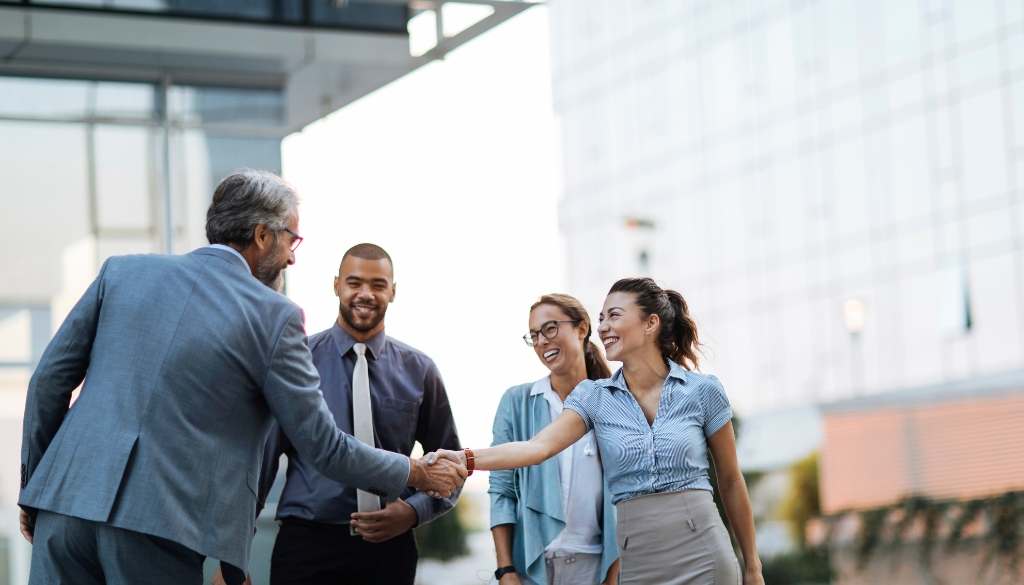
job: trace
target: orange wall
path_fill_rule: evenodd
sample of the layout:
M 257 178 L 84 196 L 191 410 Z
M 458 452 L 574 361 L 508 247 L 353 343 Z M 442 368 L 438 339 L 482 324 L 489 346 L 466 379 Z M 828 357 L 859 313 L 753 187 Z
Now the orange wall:
M 822 511 L 826 514 L 885 506 L 913 494 L 935 499 L 968 499 L 1024 489 L 1024 395 L 950 402 L 934 405 L 902 406 L 863 412 L 824 414 L 824 436 L 820 471 Z

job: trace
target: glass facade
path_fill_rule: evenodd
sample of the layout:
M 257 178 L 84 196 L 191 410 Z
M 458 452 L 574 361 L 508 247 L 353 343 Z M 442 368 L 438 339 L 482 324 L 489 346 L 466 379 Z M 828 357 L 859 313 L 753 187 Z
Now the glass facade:
M 0 269 L 0 306 L 49 306 L 65 291 L 73 297 L 83 279 L 90 279 L 106 257 L 116 254 L 166 251 L 164 190 L 171 189 L 174 252 L 183 252 L 205 244 L 205 212 L 214 186 L 226 173 L 243 166 L 280 172 L 280 138 L 274 129 L 283 124 L 283 99 L 280 91 L 187 87 L 172 87 L 167 91 L 169 123 L 164 124 L 161 87 L 144 84 L 17 78 L 0 78 L 0 169 L 7 182 L 2 202 L 10 216 L 18 218 L 2 237 L 15 253 Z M 65 312 L 56 309 L 53 323 L 59 323 Z M 171 164 L 165 173 L 165 160 Z
M 564 0 L 552 4 L 555 99 L 564 127 L 566 189 L 559 220 L 567 242 L 569 288 L 597 308 L 611 282 L 626 275 L 648 274 L 684 292 L 708 342 L 706 370 L 719 374 L 741 412 L 938 382 L 1024 366 L 1024 269 L 1021 188 L 1024 183 L 1024 4 L 1019 0 L 870 0 L 633 2 Z M 843 306 L 865 306 L 861 331 L 846 327 Z
M 224 176 L 241 166 L 281 172 L 280 140 L 284 132 L 284 101 L 280 90 L 242 90 L 227 88 L 172 86 L 166 89 L 150 84 L 0 77 L 0 174 L 4 179 L 0 200 L 7 220 L 0 241 L 9 252 L 0 266 L 0 445 L 0 469 L 19 469 L 21 424 L 28 378 L 56 328 L 98 272 L 103 260 L 112 255 L 166 251 L 166 192 L 169 185 L 174 253 L 183 253 L 205 244 L 205 214 L 215 185 Z M 29 550 L 16 531 L 17 475 L 0 482 L 0 583 L 25 583 Z M 270 521 L 255 547 L 265 557 L 277 526 Z
M 266 24 L 379 31 L 405 34 L 409 15 L 408 7 L 400 3 L 393 4 L 353 1 L 337 8 L 332 0 L 26 0 L 0 0 L 0 3 L 27 4 L 32 6 L 81 10 L 162 15 L 183 18 L 224 20 Z

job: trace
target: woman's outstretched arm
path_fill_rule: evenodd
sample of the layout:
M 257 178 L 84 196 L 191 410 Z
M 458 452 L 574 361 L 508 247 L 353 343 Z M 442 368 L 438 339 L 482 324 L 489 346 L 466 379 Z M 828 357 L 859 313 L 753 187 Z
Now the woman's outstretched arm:
M 587 431 L 586 425 L 580 415 L 566 408 L 552 423 L 543 429 L 528 441 L 511 442 L 488 448 L 473 449 L 476 469 L 493 470 L 504 470 L 536 465 L 556 455 L 583 437 Z M 466 466 L 466 456 L 464 451 L 439 450 L 426 456 L 428 463 L 433 463 L 435 457 L 444 457 Z
M 765 585 L 761 572 L 761 563 L 757 550 L 752 509 L 746 485 L 738 464 L 733 423 L 729 422 L 707 439 L 710 452 L 713 458 L 722 502 L 743 556 L 745 569 L 743 585 Z

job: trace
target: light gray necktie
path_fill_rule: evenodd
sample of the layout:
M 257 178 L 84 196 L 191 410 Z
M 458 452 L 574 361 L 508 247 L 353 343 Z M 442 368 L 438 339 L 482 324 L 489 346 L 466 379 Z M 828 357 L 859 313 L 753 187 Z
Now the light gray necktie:
M 352 392 L 353 431 L 356 439 L 371 447 L 375 447 L 372 412 L 369 384 L 367 358 L 365 357 L 366 345 L 362 343 L 356 343 L 353 347 L 357 355 L 357 359 L 353 375 Z M 375 512 L 381 509 L 379 496 L 357 489 L 358 512 Z

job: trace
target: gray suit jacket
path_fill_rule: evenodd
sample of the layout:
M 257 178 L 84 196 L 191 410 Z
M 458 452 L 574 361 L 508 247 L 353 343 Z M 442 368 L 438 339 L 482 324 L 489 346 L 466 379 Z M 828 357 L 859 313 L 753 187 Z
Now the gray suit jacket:
M 319 378 L 306 345 L 302 312 L 294 303 L 255 280 L 239 258 L 225 250 L 204 247 L 184 256 L 146 255 L 110 258 L 46 349 L 29 385 L 23 429 L 21 506 L 31 512 L 42 509 L 170 539 L 201 553 L 243 568 L 248 565 L 262 452 L 275 417 L 301 455 L 328 478 L 395 500 L 404 488 L 410 471 L 407 457 L 363 445 L 337 428 L 319 389 Z M 85 379 L 80 396 L 69 410 L 70 394 Z

